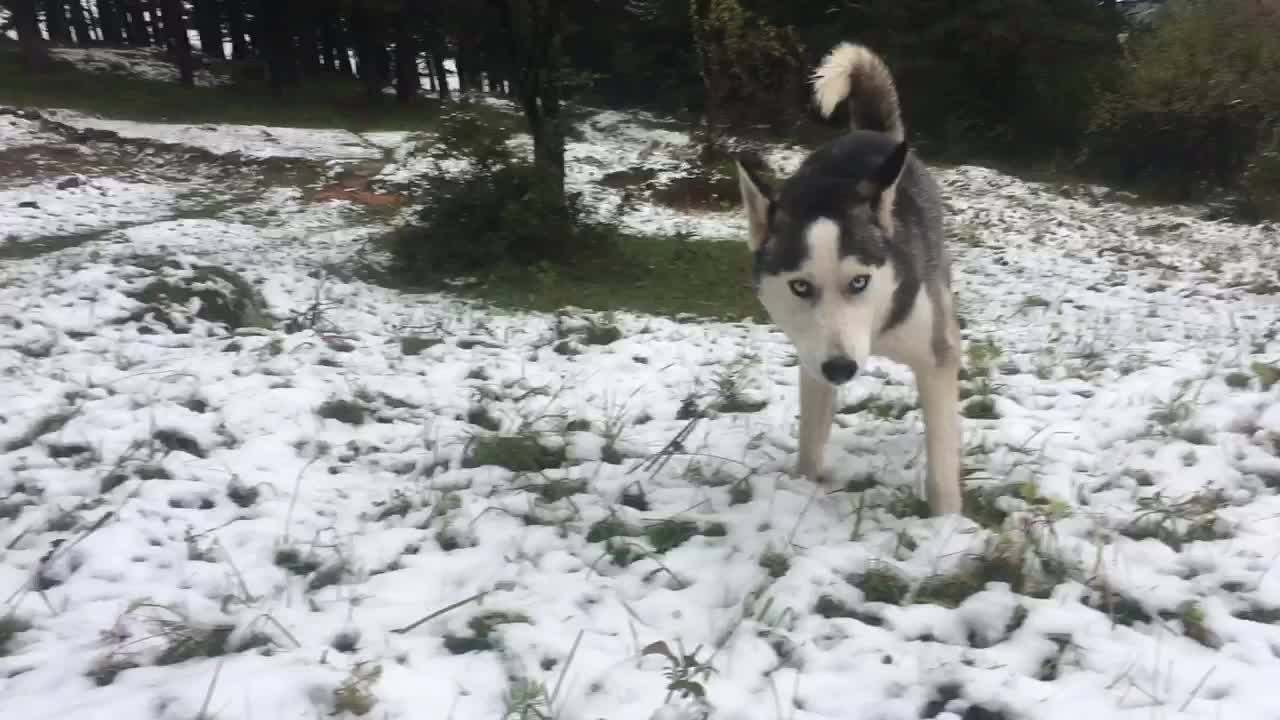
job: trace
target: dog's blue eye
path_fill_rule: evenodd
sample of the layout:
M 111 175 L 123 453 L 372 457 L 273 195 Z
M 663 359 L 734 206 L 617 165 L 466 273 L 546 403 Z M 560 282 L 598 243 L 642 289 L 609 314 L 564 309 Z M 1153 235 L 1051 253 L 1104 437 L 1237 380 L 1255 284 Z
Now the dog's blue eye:
M 814 287 L 810 282 L 803 280 L 798 279 L 792 280 L 788 283 L 790 289 L 797 297 L 804 298 L 812 297 L 814 293 Z
M 860 275 L 851 279 L 848 284 L 848 289 L 850 293 L 855 294 L 859 293 L 865 290 L 869 284 L 870 276 L 868 275 Z

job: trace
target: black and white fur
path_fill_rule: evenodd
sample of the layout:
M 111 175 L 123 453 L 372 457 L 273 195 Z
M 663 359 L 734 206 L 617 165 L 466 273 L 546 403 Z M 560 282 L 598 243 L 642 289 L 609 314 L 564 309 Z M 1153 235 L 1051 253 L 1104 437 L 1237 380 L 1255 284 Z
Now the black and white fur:
M 800 369 L 800 423 L 797 473 L 818 481 L 833 420 L 836 387 L 851 381 L 872 354 L 910 366 L 916 378 L 925 424 L 928 465 L 926 491 L 934 515 L 961 512 L 960 458 L 961 434 L 958 402 L 959 330 L 952 299 L 949 260 L 943 244 L 942 201 L 938 185 L 907 145 L 894 80 L 883 60 L 864 46 L 844 42 L 832 49 L 813 75 L 814 102 L 825 117 L 847 102 L 852 126 L 849 132 L 815 150 L 791 176 L 774 189 L 752 170 L 739 164 L 740 183 L 749 225 L 755 291 L 773 321 L 797 347 Z

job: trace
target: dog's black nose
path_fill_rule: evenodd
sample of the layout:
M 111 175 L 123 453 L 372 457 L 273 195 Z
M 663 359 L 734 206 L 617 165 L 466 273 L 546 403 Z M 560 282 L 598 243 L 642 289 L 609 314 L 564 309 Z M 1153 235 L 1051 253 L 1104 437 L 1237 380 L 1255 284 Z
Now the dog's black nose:
M 852 379 L 856 374 L 858 369 L 857 363 L 848 357 L 837 357 L 825 361 L 821 366 L 821 372 L 828 381 L 837 385 L 845 383 Z

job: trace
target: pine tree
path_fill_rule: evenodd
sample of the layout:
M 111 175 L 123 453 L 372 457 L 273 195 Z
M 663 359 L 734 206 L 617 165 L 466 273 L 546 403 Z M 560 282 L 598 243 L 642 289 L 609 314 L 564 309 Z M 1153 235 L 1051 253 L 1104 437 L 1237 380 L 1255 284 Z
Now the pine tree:
M 111 44 L 122 44 L 124 40 L 121 23 L 121 17 L 119 7 L 114 0 L 96 0 L 96 5 L 99 29 L 103 42 Z
M 533 138 L 535 167 L 547 189 L 564 205 L 564 133 L 561 113 L 560 62 L 561 44 L 565 18 L 563 0 L 490 0 L 498 13 L 500 33 L 511 70 L 511 84 Z
M 70 28 L 67 22 L 66 9 L 63 0 L 44 0 L 45 27 L 51 42 L 70 44 L 72 40 Z
M 236 60 L 246 60 L 250 55 L 248 40 L 248 31 L 249 25 L 246 17 L 245 0 L 222 0 L 227 20 L 228 35 L 232 46 L 232 58 Z
M 185 87 L 194 87 L 194 63 L 181 0 L 161 0 L 163 15 L 163 26 L 169 51 L 174 55 L 179 69 L 181 84 Z
M 68 5 L 70 24 L 75 33 L 75 37 L 76 41 L 79 45 L 86 46 L 92 43 L 93 39 L 89 26 L 82 0 L 69 0 Z
M 416 25 L 409 5 L 405 4 L 401 7 L 395 22 L 395 52 L 396 94 L 397 101 L 401 103 L 409 103 L 418 93 L 421 88 L 418 66 L 418 58 L 417 41 L 415 37 Z
M 44 52 L 44 42 L 39 28 L 37 4 L 35 0 L 12 0 L 10 6 L 17 32 L 24 62 L 29 66 L 34 67 L 42 65 L 47 58 Z
M 194 0 L 194 10 L 197 29 L 200 40 L 201 52 L 204 56 L 219 60 L 225 59 L 220 7 L 218 0 Z

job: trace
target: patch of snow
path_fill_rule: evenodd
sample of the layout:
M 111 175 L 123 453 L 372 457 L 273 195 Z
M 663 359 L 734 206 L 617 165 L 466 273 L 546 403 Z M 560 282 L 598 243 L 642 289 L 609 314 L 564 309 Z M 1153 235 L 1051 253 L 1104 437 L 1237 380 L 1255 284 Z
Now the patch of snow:
M 147 80 L 176 83 L 180 81 L 180 73 L 176 64 L 157 51 L 145 49 L 81 47 L 56 47 L 49 50 L 51 55 L 71 63 L 83 70 L 94 73 L 131 76 Z M 197 68 L 194 77 L 195 85 L 202 87 L 212 87 L 230 83 L 229 79 L 215 74 L 204 68 Z
M 298 158 L 322 160 L 368 160 L 382 158 L 382 148 L 355 133 L 338 129 L 289 128 L 252 125 L 199 125 L 145 122 L 107 119 L 67 110 L 51 110 L 46 112 L 50 118 L 77 128 L 90 128 L 109 131 L 126 137 L 200 148 L 221 155 L 238 155 L 251 158 Z
M 13 115 L 0 113 L 0 151 L 27 146 L 58 142 L 62 139 L 51 133 L 42 130 L 38 121 L 27 119 Z
M 173 186 L 156 183 L 122 181 L 106 176 L 83 181 L 73 187 L 60 187 L 62 181 L 47 181 L 21 187 L 0 189 L 0 204 L 4 218 L 0 225 L 0 249 L 4 244 L 40 238 L 92 232 L 132 224 L 152 221 L 171 214 L 178 192 Z

